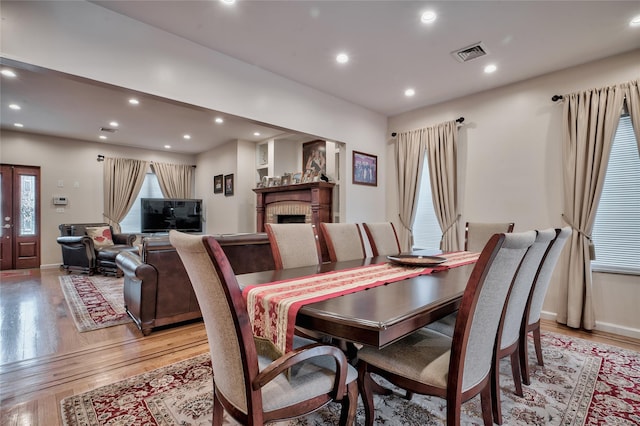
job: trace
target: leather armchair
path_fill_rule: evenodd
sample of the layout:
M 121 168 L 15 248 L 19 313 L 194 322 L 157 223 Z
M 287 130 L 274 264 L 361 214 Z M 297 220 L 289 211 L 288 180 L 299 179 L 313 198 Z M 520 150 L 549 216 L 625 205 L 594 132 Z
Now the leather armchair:
M 80 223 L 78 224 L 59 224 L 60 236 L 56 241 L 61 245 L 63 262 L 62 267 L 69 272 L 74 271 L 91 275 L 97 272 L 108 275 L 122 276 L 122 272 L 115 263 L 116 255 L 122 251 L 134 251 L 138 249 L 132 245 L 136 239 L 136 234 L 114 233 L 110 226 L 114 245 L 100 248 L 96 247 L 92 239 L 86 233 L 86 228 L 93 227 L 109 226 L 107 223 Z

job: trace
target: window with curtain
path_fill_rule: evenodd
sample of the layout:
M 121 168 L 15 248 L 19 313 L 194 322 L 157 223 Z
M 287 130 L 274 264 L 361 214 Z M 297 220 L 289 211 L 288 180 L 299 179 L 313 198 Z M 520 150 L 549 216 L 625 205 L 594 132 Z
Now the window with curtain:
M 640 155 L 629 115 L 621 117 L 611 150 L 607 172 L 592 234 L 596 252 L 596 260 L 592 261 L 592 267 L 594 271 L 635 274 L 640 275 Z
M 419 186 L 417 208 L 416 213 L 412 227 L 414 240 L 413 245 L 413 249 L 430 249 L 439 250 L 441 235 L 441 230 L 436 217 L 433 204 L 427 158 L 425 158 L 423 169 Z
M 141 198 L 164 198 L 157 177 L 154 173 L 147 173 L 144 182 L 133 206 L 124 219 L 120 223 L 122 233 L 139 233 L 141 230 Z

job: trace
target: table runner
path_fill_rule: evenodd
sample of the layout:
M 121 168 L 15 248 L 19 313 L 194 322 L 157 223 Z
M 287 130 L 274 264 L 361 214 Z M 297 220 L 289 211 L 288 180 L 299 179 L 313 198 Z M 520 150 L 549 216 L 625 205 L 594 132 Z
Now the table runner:
M 476 262 L 480 253 L 455 252 L 439 255 L 448 259 L 447 261 L 435 267 L 407 266 L 390 263 L 375 264 L 338 271 L 334 271 L 258 285 L 248 286 L 243 289 L 243 296 L 247 304 L 247 309 L 251 320 L 254 336 L 269 343 L 278 355 L 291 351 L 297 311 L 304 305 L 363 290 L 377 286 Z

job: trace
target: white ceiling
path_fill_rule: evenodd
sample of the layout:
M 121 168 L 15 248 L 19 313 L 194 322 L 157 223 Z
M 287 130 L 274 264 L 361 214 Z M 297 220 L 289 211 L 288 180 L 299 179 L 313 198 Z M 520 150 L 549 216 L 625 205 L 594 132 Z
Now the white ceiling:
M 640 14 L 640 2 L 634 1 L 241 1 L 229 7 L 217 0 L 197 1 L 97 1 L 93 3 L 167 31 L 240 60 L 388 116 L 508 84 L 564 68 L 640 48 L 640 27 L 629 27 L 631 18 Z M 66 90 L 64 99 L 52 88 L 29 92 L 31 106 L 41 106 L 37 122 L 54 122 L 60 113 L 67 129 L 84 126 L 74 137 L 95 141 L 97 128 L 114 108 L 122 109 L 122 93 L 116 90 L 98 94 L 92 84 L 73 82 L 56 81 L 55 86 Z M 226 126 L 224 136 L 211 135 L 212 113 L 181 105 L 165 104 L 166 112 L 159 109 L 135 116 L 138 129 L 125 140 L 108 140 L 117 143 L 158 147 L 158 139 L 170 144 L 185 131 L 195 134 L 202 129 L 205 141 L 201 144 L 193 142 L 182 148 L 183 152 L 198 152 L 235 138 L 255 140 L 244 135 L 253 128 Z M 451 52 L 481 41 L 490 54 L 466 63 L 455 61 Z M 2 82 L 3 100 L 9 94 L 27 93 L 32 86 L 25 84 L 15 89 L 3 77 Z M 432 25 L 424 25 L 419 20 L 421 12 L 429 9 L 437 12 L 438 18 Z M 333 60 L 340 50 L 350 54 L 350 61 L 343 66 Z M 485 74 L 482 69 L 491 62 L 499 68 L 494 74 Z M 403 93 L 409 86 L 417 92 L 413 98 L 406 98 Z M 2 126 L 11 125 L 8 120 L 3 101 Z M 50 95 L 50 99 L 41 99 L 37 93 Z M 168 112 L 178 121 L 166 118 Z

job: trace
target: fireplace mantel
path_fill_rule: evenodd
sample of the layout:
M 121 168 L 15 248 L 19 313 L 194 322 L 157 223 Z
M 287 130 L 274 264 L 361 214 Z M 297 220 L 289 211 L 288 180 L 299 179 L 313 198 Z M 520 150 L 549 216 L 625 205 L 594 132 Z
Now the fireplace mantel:
M 252 189 L 257 195 L 256 209 L 257 213 L 257 232 L 265 232 L 264 223 L 278 223 L 276 219 L 267 214 L 267 210 L 281 205 L 286 209 L 296 208 L 298 205 L 307 211 L 308 220 L 304 221 L 314 224 L 319 237 L 323 260 L 328 261 L 328 252 L 319 228 L 319 222 L 332 222 L 332 191 L 335 183 L 323 182 L 315 182 L 273 187 L 258 188 Z M 301 214 L 306 212 L 295 212 Z

